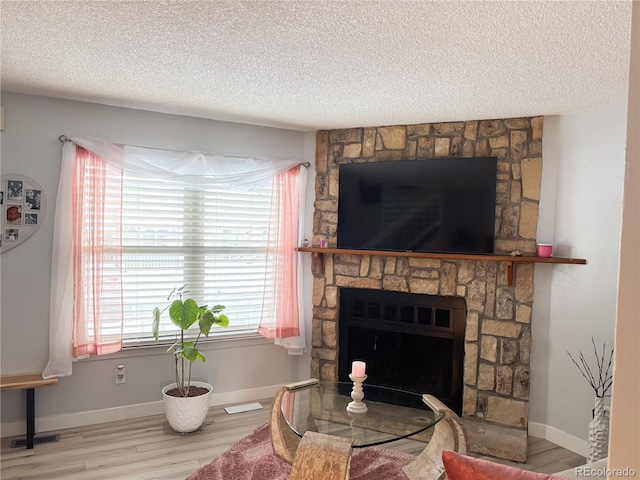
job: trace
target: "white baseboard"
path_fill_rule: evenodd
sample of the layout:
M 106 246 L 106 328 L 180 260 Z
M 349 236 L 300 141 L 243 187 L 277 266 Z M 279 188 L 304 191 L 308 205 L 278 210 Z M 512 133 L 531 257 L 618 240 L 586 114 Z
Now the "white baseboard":
M 165 413 L 162 399 L 160 401 L 116 407 L 105 409 L 80 412 L 42 417 L 36 417 L 36 432 L 50 432 L 63 429 L 80 427 L 161 414 Z M 258 400 L 273 397 L 281 385 L 263 387 L 220 393 L 211 393 L 210 406 L 217 406 Z M 25 435 L 26 429 L 25 420 L 20 421 L 3 423 L 0 426 L 1 437 L 7 437 Z
M 528 434 L 531 436 L 545 439 L 582 456 L 587 456 L 587 441 L 551 426 L 535 422 L 529 422 L 528 427 Z

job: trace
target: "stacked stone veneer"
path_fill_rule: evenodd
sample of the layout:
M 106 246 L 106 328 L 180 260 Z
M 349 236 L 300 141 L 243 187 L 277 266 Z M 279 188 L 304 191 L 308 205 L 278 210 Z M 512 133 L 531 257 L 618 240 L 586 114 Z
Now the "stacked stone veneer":
M 533 290 L 533 264 L 516 264 L 514 270 L 514 286 L 507 286 L 506 262 L 489 261 L 405 258 L 389 255 L 384 257 L 336 254 L 324 256 L 324 272 L 320 271 L 318 260 L 314 262 L 312 355 L 311 375 L 322 380 L 337 379 L 339 287 L 381 289 L 422 294 L 465 297 L 467 307 L 464 371 L 463 415 L 504 425 L 526 428 L 529 396 L 529 362 L 531 335 L 530 326 Z M 343 163 L 458 157 L 498 157 L 495 253 L 508 253 L 517 250 L 525 254 L 535 253 L 542 164 L 542 117 L 415 125 L 344 129 L 318 132 L 316 155 L 316 191 L 313 245 L 319 245 L 319 237 L 327 237 L 330 248 L 336 246 L 339 165 Z

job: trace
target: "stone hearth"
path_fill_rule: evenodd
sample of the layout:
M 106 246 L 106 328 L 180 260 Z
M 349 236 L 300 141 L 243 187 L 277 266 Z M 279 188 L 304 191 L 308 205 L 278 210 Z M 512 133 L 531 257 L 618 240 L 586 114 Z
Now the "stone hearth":
M 515 264 L 513 286 L 508 285 L 505 261 L 403 258 L 391 254 L 383 257 L 337 254 L 324 256 L 324 273 L 314 261 L 312 357 L 311 375 L 322 380 L 337 380 L 339 338 L 338 327 L 339 289 L 343 287 L 387 290 L 434 295 L 463 297 L 466 302 L 467 312 L 464 352 L 463 417 L 475 425 L 474 429 L 503 431 L 505 427 L 517 437 L 526 437 L 529 390 L 530 327 L 533 291 L 533 264 Z M 366 162 L 455 157 L 477 157 L 494 156 L 498 158 L 495 253 L 508 253 L 517 250 L 525 254 L 535 253 L 542 161 L 542 117 L 510 119 L 347 129 L 318 132 L 316 156 L 316 191 L 313 245 L 318 245 L 320 237 L 326 237 L 331 248 L 336 246 L 338 195 L 338 164 L 352 162 Z M 526 460 L 526 441 L 513 441 L 513 447 L 476 446 L 475 450 L 517 460 Z

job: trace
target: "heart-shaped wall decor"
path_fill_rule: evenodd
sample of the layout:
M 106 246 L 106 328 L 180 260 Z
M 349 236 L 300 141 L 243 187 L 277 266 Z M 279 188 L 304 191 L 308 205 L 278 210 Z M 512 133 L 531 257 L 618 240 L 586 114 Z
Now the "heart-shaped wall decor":
M 43 222 L 46 211 L 46 198 L 43 190 L 39 184 L 32 179 L 22 175 L 12 174 L 8 175 L 2 175 L 0 189 L 0 210 L 2 214 L 1 251 L 4 252 L 22 243 L 34 233 Z

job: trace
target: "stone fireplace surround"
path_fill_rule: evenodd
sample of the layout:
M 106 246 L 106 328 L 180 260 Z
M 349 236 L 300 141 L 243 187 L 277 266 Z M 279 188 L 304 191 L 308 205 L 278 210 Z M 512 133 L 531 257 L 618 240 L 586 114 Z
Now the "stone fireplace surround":
M 324 272 L 315 258 L 313 266 L 313 319 L 311 375 L 322 380 L 337 380 L 338 358 L 338 325 L 339 291 L 341 287 L 377 289 L 424 294 L 462 297 L 466 300 L 467 312 L 464 352 L 463 418 L 469 430 L 472 450 L 520 461 L 526 460 L 526 437 L 529 391 L 530 326 L 533 294 L 533 264 L 515 264 L 513 286 L 508 286 L 506 263 L 501 261 L 410 258 L 396 257 L 391 253 L 384 257 L 343 254 L 324 255 Z M 358 128 L 317 132 L 316 153 L 316 194 L 313 224 L 313 245 L 318 245 L 320 237 L 327 237 L 329 247 L 336 247 L 338 195 L 338 165 L 345 163 L 456 157 L 497 157 L 495 252 L 505 254 L 517 250 L 525 254 L 535 253 L 542 166 L 542 117 L 533 117 L 414 125 Z

